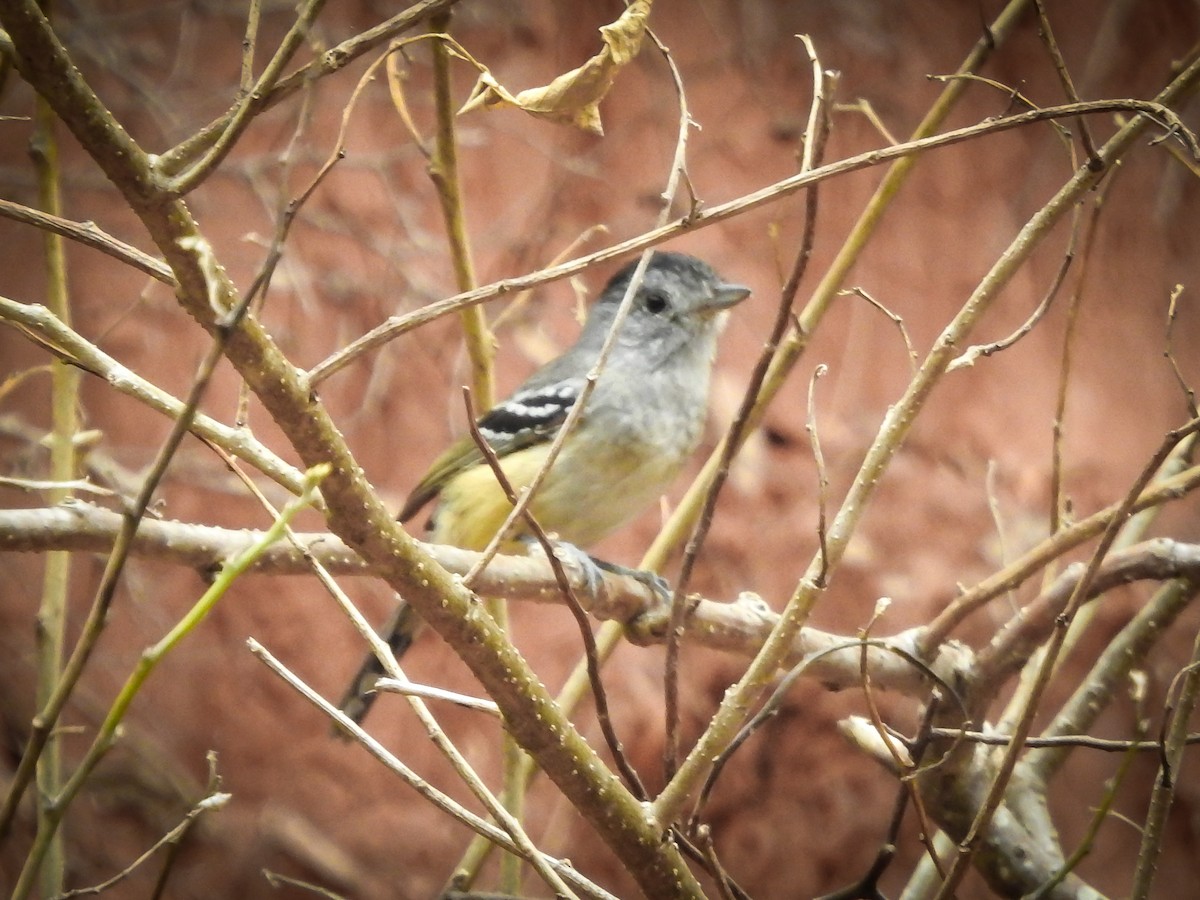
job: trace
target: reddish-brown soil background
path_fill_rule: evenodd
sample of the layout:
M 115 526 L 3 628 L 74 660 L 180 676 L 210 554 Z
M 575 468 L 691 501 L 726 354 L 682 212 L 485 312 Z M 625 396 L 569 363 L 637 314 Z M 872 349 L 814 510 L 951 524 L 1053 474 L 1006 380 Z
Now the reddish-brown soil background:
M 266 886 L 263 867 L 315 881 L 353 897 L 428 897 L 439 888 L 468 838 L 360 750 L 329 739 L 327 723 L 246 652 L 253 635 L 327 696 L 337 695 L 364 648 L 333 603 L 308 581 L 247 578 L 161 667 L 134 705 L 125 736 L 65 822 L 73 884 L 86 884 L 115 873 L 179 818 L 201 791 L 209 749 L 234 800 L 186 839 L 168 897 L 293 896 Z M 814 621 L 853 634 L 883 595 L 894 598 L 884 631 L 917 624 L 996 566 L 1001 551 L 986 499 L 989 462 L 1011 556 L 1045 531 L 1053 409 L 1065 319 L 1065 294 L 1045 322 L 1016 348 L 945 379 L 898 457 Z M 812 34 L 824 65 L 841 71 L 840 99 L 866 98 L 896 136 L 908 135 L 941 89 L 925 75 L 955 70 L 998 3 L 661 2 L 652 23 L 679 62 L 696 122 L 689 144 L 690 179 L 707 205 L 731 199 L 792 173 L 810 94 L 810 70 L 795 33 Z M 1200 194 L 1195 177 L 1160 148 L 1137 151 L 1112 187 L 1088 270 L 1066 429 L 1067 488 L 1080 515 L 1115 500 L 1186 408 L 1161 353 L 1169 289 L 1186 284 L 1174 341 L 1186 376 L 1197 382 Z M 481 282 L 533 270 L 598 222 L 617 240 L 651 227 L 678 128 L 675 94 L 661 56 L 647 49 L 619 80 L 605 106 L 603 140 L 506 111 L 463 117 L 460 135 L 469 224 Z M 307 368 L 384 318 L 455 292 L 436 205 L 417 149 L 394 115 L 381 79 L 367 89 L 351 121 L 345 155 L 299 217 L 263 317 L 296 364 Z M 715 598 L 755 589 L 778 608 L 815 550 L 815 471 L 803 426 L 807 377 L 823 362 L 817 411 L 836 502 L 910 370 L 896 327 L 859 300 L 841 298 L 733 474 L 694 584 Z M 756 897 L 807 897 L 845 884 L 862 872 L 882 840 L 896 783 L 843 743 L 835 724 L 862 701 L 800 683 L 781 714 L 740 753 L 710 807 L 718 850 L 733 875 Z M 922 353 L 1025 221 L 1070 174 L 1069 160 L 1044 124 L 939 151 L 923 159 L 850 278 L 899 314 Z M 85 74 L 143 147 L 164 149 L 225 109 L 237 85 L 243 4 L 111 2 L 63 4 L 61 31 Z M 461 421 L 458 387 L 465 375 L 453 320 L 442 320 L 360 362 L 321 389 L 371 480 L 397 502 Z M 256 121 L 227 164 L 187 201 L 237 284 L 248 285 L 260 266 L 279 202 L 303 188 L 330 150 L 361 64 L 312 88 L 310 116 L 283 187 L 278 160 L 295 128 L 298 99 Z M 177 395 L 183 392 L 208 341 L 164 288 L 95 253 L 69 247 L 75 326 L 114 356 Z M 1200 33 L 1195 3 L 1050 4 L 1059 39 L 1084 98 L 1152 96 Z M 798 195 L 672 243 L 756 290 L 726 330 L 707 448 L 732 412 L 775 309 L 779 262 L 794 254 L 804 204 Z M 582 62 L 617 4 L 463 3 L 453 32 L 508 85 L 523 89 Z M 138 656 L 204 589 L 199 575 L 141 561 L 130 565 L 104 638 L 65 724 L 94 725 Z M 0 561 L 0 714 L 6 768 L 14 762 L 33 711 L 33 632 L 41 572 L 36 558 Z M 260 528 L 265 516 L 210 452 L 187 442 L 159 494 L 167 517 Z M 622 647 L 609 672 L 610 700 L 632 758 L 654 786 L 661 742 L 662 651 Z M 134 474 L 149 463 L 169 424 L 91 379 L 82 384 L 86 424 L 104 432 L 98 450 Z M 508 389 L 573 333 L 571 288 L 562 282 L 539 292 L 517 326 L 500 333 L 499 380 Z M 624 896 L 635 890 L 584 824 L 542 783 L 534 792 L 533 837 Z M 63 133 L 67 214 L 150 250 L 134 218 Z M 1194 881 L 1200 844 L 1200 777 L 1188 759 L 1161 866 L 1159 896 L 1176 896 Z M 553 688 L 579 654 L 579 636 L 562 610 L 515 609 L 515 638 Z M 809 286 L 816 283 L 882 175 L 876 168 L 824 184 Z M 1049 285 L 1068 235 L 1060 227 L 1005 292 L 977 337 L 998 339 L 1022 321 Z M 1030 18 L 985 71 L 1044 105 L 1062 96 Z M 1117 759 L 1078 755 L 1052 798 L 1066 846 L 1078 840 Z M 0 293 L 27 303 L 44 298 L 40 235 L 0 220 Z M 738 659 L 694 651 L 685 656 L 686 735 L 694 735 L 739 671 Z M 1129 824 L 1111 820 L 1080 871 L 1108 894 L 1126 892 L 1139 837 Z M 451 783 L 400 701 L 386 699 L 371 721 L 380 739 L 440 784 Z M 0 195 L 32 205 L 37 193 L 26 155 L 29 122 L 0 122 Z M 1106 599 L 1101 621 L 1053 690 L 1056 698 L 1147 593 L 1132 587 Z M 394 13 L 392 3 L 331 3 L 313 38 L 326 47 Z M 470 691 L 470 678 L 434 636 L 411 653 L 409 673 Z M 1157 698 L 1185 659 L 1199 618 L 1194 614 L 1155 651 L 1148 672 Z M 448 712 L 447 724 L 473 762 L 493 769 L 497 732 L 474 716 Z M 884 143 L 862 115 L 838 113 L 827 158 L 849 156 Z M 48 379 L 33 377 L 5 399 L 0 415 L 46 427 Z M 602 556 L 632 563 L 656 532 L 656 512 L 602 546 Z M 1136 822 L 1143 817 L 1155 761 L 1137 763 L 1116 805 Z M 976 85 L 951 120 L 957 126 L 1006 111 L 1005 95 Z M 0 375 L 45 362 L 43 355 L 9 330 L 0 331 Z M 414 50 L 409 95 L 418 122 L 430 128 L 427 55 Z M 42 452 L 7 436 L 0 445 L 5 473 L 40 472 Z M 72 565 L 76 610 L 87 602 L 104 561 L 80 555 Z M 223 368 L 204 407 L 231 421 L 238 382 Z M 0 883 L 15 873 L 30 833 L 29 815 L 0 855 Z M 895 894 L 920 852 L 910 828 L 884 888 Z M 380 583 L 347 582 L 367 612 L 381 617 L 391 599 Z M 1194 508 L 1177 507 L 1157 527 L 1181 539 L 1198 536 Z M 0 114 L 28 115 L 31 91 L 10 75 Z M 1101 721 L 1102 734 L 1126 735 L 1133 710 L 1123 703 Z M 1005 608 L 975 617 L 961 637 L 977 641 L 1003 619 Z M 266 16 L 262 47 L 279 38 L 290 17 L 285 3 Z M 294 460 L 261 410 L 252 411 L 255 433 Z M 153 879 L 153 864 L 113 894 L 144 897 Z M 887 709 L 908 723 L 910 707 L 893 701 Z M 581 279 L 594 291 L 612 267 Z M 84 736 L 70 737 L 68 758 L 82 752 Z M 36 502 L 6 489 L 7 506 Z M 463 96 L 472 73 L 455 69 Z M 1200 126 L 1194 99 L 1185 120 Z

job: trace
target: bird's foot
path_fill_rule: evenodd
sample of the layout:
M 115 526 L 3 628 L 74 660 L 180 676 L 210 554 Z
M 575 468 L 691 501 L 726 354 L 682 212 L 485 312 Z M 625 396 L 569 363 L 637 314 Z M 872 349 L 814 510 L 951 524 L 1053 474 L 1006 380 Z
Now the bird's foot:
M 610 562 L 592 556 L 577 546 L 566 541 L 554 540 L 552 546 L 556 559 L 579 573 L 592 605 L 600 602 L 604 588 L 604 574 L 609 573 L 631 578 L 646 586 L 660 602 L 669 603 L 672 593 L 669 583 L 658 574 L 647 570 L 633 568 Z M 533 539 L 523 539 L 531 549 L 536 546 L 540 552 L 540 545 Z

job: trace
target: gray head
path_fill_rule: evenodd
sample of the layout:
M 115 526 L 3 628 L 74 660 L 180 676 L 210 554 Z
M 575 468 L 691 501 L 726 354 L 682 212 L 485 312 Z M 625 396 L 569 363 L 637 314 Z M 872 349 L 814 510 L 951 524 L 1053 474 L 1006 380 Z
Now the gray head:
M 647 266 L 643 280 L 618 336 L 618 346 L 629 345 L 640 349 L 639 358 L 655 367 L 680 351 L 688 350 L 711 354 L 719 331 L 723 312 L 747 297 L 751 290 L 743 285 L 725 283 L 709 265 L 694 257 L 674 252 L 655 252 Z M 635 260 L 624 267 L 609 281 L 596 304 L 592 307 L 579 342 L 581 348 L 598 349 L 610 329 L 620 303 L 632 279 L 636 264 Z

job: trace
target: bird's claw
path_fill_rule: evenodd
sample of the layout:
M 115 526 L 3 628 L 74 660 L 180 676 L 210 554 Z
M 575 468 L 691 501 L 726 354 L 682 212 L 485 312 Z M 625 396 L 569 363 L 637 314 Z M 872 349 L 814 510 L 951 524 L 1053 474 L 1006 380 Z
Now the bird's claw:
M 628 567 L 593 557 L 576 545 L 564 541 L 554 540 L 553 545 L 554 555 L 558 560 L 579 572 L 583 582 L 583 586 L 594 603 L 598 601 L 604 588 L 604 572 L 631 578 L 646 586 L 662 603 L 669 603 L 672 593 L 670 585 L 663 577 L 652 571 Z M 532 547 L 535 542 L 531 540 L 525 541 Z

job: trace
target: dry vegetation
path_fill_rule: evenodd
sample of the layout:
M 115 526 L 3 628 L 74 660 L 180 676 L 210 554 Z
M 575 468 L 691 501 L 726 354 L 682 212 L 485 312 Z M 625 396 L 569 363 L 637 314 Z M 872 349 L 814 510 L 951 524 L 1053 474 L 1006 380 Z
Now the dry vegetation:
M 1200 689 L 1195 516 L 1197 209 L 1197 19 L 1183 4 L 1114 4 L 1105 10 L 1014 0 L 985 25 L 955 11 L 938 46 L 912 24 L 889 32 L 886 13 L 815 12 L 804 37 L 806 6 L 637 4 L 580 13 L 428 0 L 401 12 L 324 11 L 322 2 L 124 8 L 65 4 L 48 21 L 35 0 L 0 1 L 0 263 L 3 616 L 0 878 L 18 899 L 97 883 L 119 896 L 261 896 L 271 883 L 298 896 L 420 896 L 473 889 L 532 896 L 907 896 L 1147 897 L 1176 889 L 1200 850 L 1194 712 Z M 667 575 L 676 592 L 667 606 L 635 580 L 612 575 L 595 597 L 576 574 L 531 558 L 492 558 L 422 543 L 393 520 L 396 502 L 461 418 L 460 380 L 482 406 L 526 367 L 551 356 L 575 327 L 529 292 L 574 277 L 683 236 L 679 243 L 756 288 L 755 310 L 735 322 L 717 386 L 720 427 L 686 491 L 607 548 Z M 388 696 L 351 748 L 329 737 L 335 697 L 394 590 L 439 633 L 414 653 L 407 702 Z M 716 37 L 735 22 L 742 58 Z

